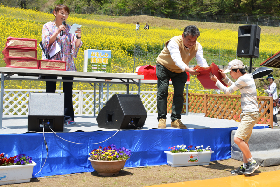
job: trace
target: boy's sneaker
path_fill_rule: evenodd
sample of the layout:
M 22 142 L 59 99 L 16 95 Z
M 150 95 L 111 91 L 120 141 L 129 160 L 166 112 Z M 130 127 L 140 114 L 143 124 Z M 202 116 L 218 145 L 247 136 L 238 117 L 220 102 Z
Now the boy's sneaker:
M 247 167 L 245 169 L 244 175 L 249 175 L 253 173 L 255 173 L 253 172 L 259 168 L 259 164 L 254 160 L 254 161 L 247 163 Z
M 232 170 L 231 173 L 231 174 L 235 175 L 236 174 L 240 175 L 244 174 L 245 170 L 246 169 L 242 166 L 244 165 L 242 165 L 236 169 Z

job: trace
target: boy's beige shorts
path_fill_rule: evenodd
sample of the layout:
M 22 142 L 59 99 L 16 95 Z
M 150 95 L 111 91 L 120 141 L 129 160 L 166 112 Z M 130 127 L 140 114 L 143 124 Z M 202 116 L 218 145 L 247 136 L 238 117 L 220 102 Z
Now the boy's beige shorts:
M 245 113 L 241 113 L 241 117 L 240 115 L 241 121 L 237 130 L 234 136 L 243 140 L 244 140 L 247 144 L 251 136 L 252 132 L 252 130 L 255 124 L 257 119 L 259 116 L 259 112 L 243 112 Z

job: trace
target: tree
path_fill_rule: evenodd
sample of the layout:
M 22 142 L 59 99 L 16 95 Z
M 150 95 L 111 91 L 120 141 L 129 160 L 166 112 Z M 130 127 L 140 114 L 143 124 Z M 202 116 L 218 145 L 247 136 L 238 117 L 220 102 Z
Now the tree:
M 26 4 L 26 0 L 21 0 L 20 3 L 20 7 L 24 9 L 28 8 L 27 7 Z

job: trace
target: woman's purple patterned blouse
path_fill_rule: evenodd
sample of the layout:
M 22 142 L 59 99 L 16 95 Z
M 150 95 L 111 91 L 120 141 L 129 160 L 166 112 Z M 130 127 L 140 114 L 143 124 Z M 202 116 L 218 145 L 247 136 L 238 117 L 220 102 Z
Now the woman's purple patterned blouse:
M 54 55 L 51 59 L 54 60 L 58 60 L 65 61 L 66 63 L 66 71 L 77 71 L 77 70 L 74 63 L 74 58 L 76 58 L 80 47 L 82 46 L 82 41 L 78 47 L 75 46 L 76 38 L 75 34 L 70 34 L 69 32 L 71 28 L 71 26 L 70 25 L 66 25 L 66 29 L 63 35 L 58 34 L 56 41 L 61 48 L 61 51 Z M 49 22 L 45 24 L 44 25 L 42 31 L 42 40 L 43 48 L 45 49 L 46 53 L 47 55 L 55 45 L 55 41 L 52 45 L 49 45 L 49 42 L 50 38 L 58 28 L 55 23 L 56 22 Z M 42 55 L 42 59 L 47 59 L 44 53 Z

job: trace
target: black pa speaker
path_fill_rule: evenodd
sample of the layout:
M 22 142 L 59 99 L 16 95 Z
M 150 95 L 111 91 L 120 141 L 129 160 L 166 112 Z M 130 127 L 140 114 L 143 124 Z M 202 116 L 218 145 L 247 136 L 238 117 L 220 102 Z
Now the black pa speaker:
M 257 58 L 259 57 L 259 50 L 260 36 L 261 28 L 257 25 L 243 25 L 245 26 L 240 26 L 238 30 L 238 38 L 237 55 L 238 57 Z
M 115 94 L 108 100 L 106 104 L 100 111 L 97 117 L 98 127 L 102 128 L 115 129 L 133 129 L 142 128 L 144 124 L 147 117 L 147 113 L 144 107 L 139 95 L 123 94 Z
M 64 118 L 64 94 L 62 93 L 29 93 L 28 117 L 28 131 L 42 132 L 44 126 L 44 131 L 49 132 L 51 132 L 51 128 L 54 131 L 58 131 L 63 132 Z

